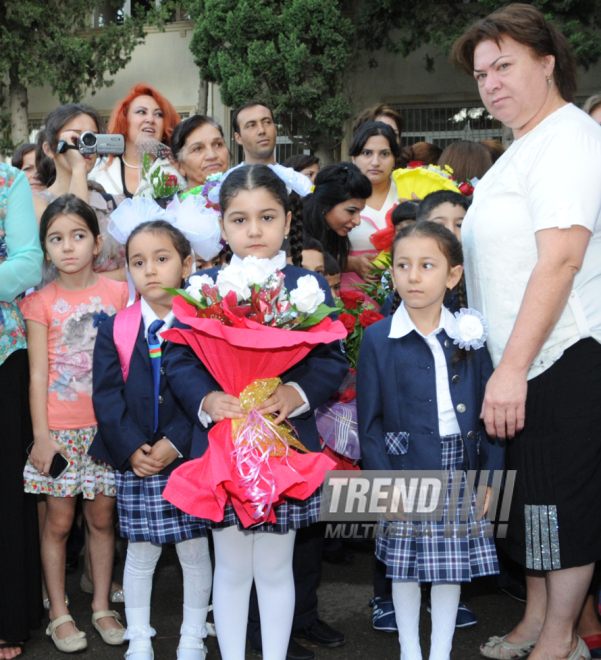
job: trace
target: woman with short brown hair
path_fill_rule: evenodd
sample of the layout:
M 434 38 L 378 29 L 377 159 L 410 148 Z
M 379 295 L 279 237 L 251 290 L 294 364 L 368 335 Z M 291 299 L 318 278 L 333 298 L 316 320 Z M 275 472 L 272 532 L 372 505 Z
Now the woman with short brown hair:
M 453 61 L 475 78 L 486 110 L 512 130 L 515 140 L 479 183 L 462 229 L 469 302 L 487 317 L 490 329 L 487 343 L 496 369 L 487 385 L 482 414 L 489 435 L 507 439 L 507 467 L 517 472 L 504 550 L 527 569 L 528 599 L 524 618 L 508 636 L 491 638 L 481 649 L 482 656 L 505 659 L 527 655 L 533 660 L 591 658 L 585 642 L 574 633 L 596 562 L 601 558 L 601 519 L 596 508 L 601 499 L 601 288 L 601 133 L 593 120 L 572 104 L 577 85 L 576 67 L 567 39 L 532 5 L 510 4 L 469 28 L 453 47 Z M 576 152 L 579 167 L 556 167 Z

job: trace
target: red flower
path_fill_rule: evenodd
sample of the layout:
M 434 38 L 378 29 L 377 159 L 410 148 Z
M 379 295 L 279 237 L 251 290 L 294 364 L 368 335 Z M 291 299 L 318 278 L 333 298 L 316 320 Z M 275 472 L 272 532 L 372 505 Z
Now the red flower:
M 166 186 L 177 186 L 178 184 L 178 179 L 176 175 L 172 174 L 170 175 L 169 175 L 166 181 Z
M 380 320 L 386 318 L 373 310 L 366 310 L 360 315 L 358 319 L 360 324 L 365 328 L 366 328 Z
M 346 309 L 356 309 L 359 304 L 364 300 L 364 294 L 359 292 L 349 291 L 343 291 L 340 293 L 340 297 Z
M 339 319 L 343 324 L 349 334 L 354 330 L 356 323 L 356 318 L 348 313 L 343 313 L 339 315 Z
M 469 184 L 468 182 L 463 182 L 459 187 L 459 189 L 460 193 L 466 196 L 470 196 L 472 195 L 474 191 L 474 187 Z
M 418 168 L 424 166 L 424 162 L 422 161 L 412 161 L 408 163 L 407 168 L 408 169 L 413 169 Z

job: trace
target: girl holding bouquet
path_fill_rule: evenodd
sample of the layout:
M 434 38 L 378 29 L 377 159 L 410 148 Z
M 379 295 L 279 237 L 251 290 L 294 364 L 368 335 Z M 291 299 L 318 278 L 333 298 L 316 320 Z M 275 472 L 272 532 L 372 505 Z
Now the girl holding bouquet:
M 130 642 L 126 657 L 130 660 L 150 660 L 154 657 L 151 641 L 156 632 L 150 625 L 150 606 L 153 575 L 164 543 L 175 543 L 184 578 L 183 621 L 177 655 L 178 660 L 204 660 L 207 651 L 203 641 L 211 587 L 212 573 L 206 527 L 201 521 L 180 511 L 161 496 L 171 471 L 190 456 L 193 424 L 175 398 L 161 367 L 162 334 L 173 324 L 172 295 L 166 289 L 179 286 L 190 274 L 193 262 L 191 245 L 184 234 L 167 221 L 160 219 L 143 222 L 132 230 L 126 242 L 126 259 L 132 279 L 141 299 L 101 326 L 94 354 L 94 404 L 97 412 L 99 431 L 90 449 L 91 455 L 112 465 L 117 471 L 117 498 L 121 534 L 129 540 L 124 575 L 125 611 L 128 625 L 125 637 Z M 119 223 L 120 216 L 113 216 L 112 223 Z M 135 215 L 137 209 L 131 208 L 130 219 Z M 165 213 L 157 206 L 158 217 Z
M 463 273 L 461 244 L 449 230 L 438 224 L 423 221 L 408 227 L 395 237 L 391 250 L 393 283 L 403 302 L 393 315 L 367 328 L 360 347 L 357 394 L 359 433 L 363 466 L 367 470 L 503 470 L 503 448 L 487 436 L 481 424 L 480 415 L 486 384 L 492 372 L 491 360 L 485 344 L 487 324 L 476 311 L 463 309 L 454 316 L 442 305 L 446 291 L 456 286 Z M 485 536 L 489 524 L 475 524 L 475 493 L 467 492 L 464 473 L 459 488 L 471 501 L 467 536 L 461 536 L 447 497 L 442 521 L 422 522 L 423 534 L 407 538 L 403 531 L 407 518 L 379 523 L 375 554 L 387 567 L 386 576 L 393 579 L 392 594 L 403 660 L 420 660 L 419 619 L 422 582 L 431 582 L 432 637 L 429 660 L 449 660 L 459 603 L 461 583 L 476 577 L 498 572 L 494 540 Z M 490 487 L 484 505 L 484 515 L 488 505 Z
M 308 332 L 269 328 L 247 320 L 244 329 L 222 325 L 213 318 L 177 317 L 193 327 L 170 330 L 170 342 L 164 358 L 168 381 L 189 415 L 195 419 L 195 452 L 203 457 L 176 470 L 163 495 L 184 510 L 212 520 L 215 555 L 213 606 L 220 650 L 224 660 L 244 660 L 250 591 L 254 579 L 257 590 L 261 622 L 263 657 L 267 660 L 285 660 L 291 632 L 295 600 L 292 566 L 295 530 L 318 521 L 321 482 L 333 463 L 321 453 L 313 411 L 336 392 L 349 368 L 337 340 L 346 334 L 338 331 L 339 323 L 327 318 Z M 223 237 L 228 242 L 233 254 L 229 269 L 203 271 L 202 287 L 216 277 L 220 293 L 237 292 L 240 300 L 250 296 L 243 274 L 247 257 L 267 277 L 282 272 L 285 288 L 301 309 L 320 301 L 335 307 L 326 279 L 305 269 L 286 264 L 286 254 L 281 248 L 290 229 L 291 217 L 285 184 L 265 165 L 236 168 L 224 181 L 219 196 Z M 249 385 L 255 385 L 278 375 L 280 382 L 249 415 L 260 413 L 260 424 L 271 425 L 264 416 L 271 414 L 275 426 L 289 419 L 305 452 L 287 451 L 283 455 L 271 453 L 260 469 L 260 481 L 251 481 L 259 491 L 270 482 L 268 501 L 259 506 L 239 477 L 238 468 L 258 469 L 251 454 L 244 466 L 245 444 L 232 442 L 232 427 L 244 423 L 245 413 L 239 395 Z M 220 343 L 222 335 L 230 340 Z M 313 286 L 303 287 L 310 279 Z
M 124 307 L 127 301 L 127 285 L 94 273 L 93 266 L 103 244 L 97 217 L 93 209 L 75 195 L 64 195 L 50 203 L 41 218 L 40 239 L 47 260 L 57 268 L 58 279 L 23 299 L 21 309 L 27 324 L 31 381 L 30 396 L 34 441 L 24 472 L 25 492 L 46 495 L 47 511 L 41 539 L 42 562 L 50 603 L 50 623 L 46 632 L 60 651 L 71 653 L 87 648 L 86 634 L 76 628 L 65 602 L 65 561 L 67 540 L 73 521 L 77 496 L 82 492 L 84 501 L 83 511 L 90 533 L 90 553 L 94 592 L 92 623 L 107 644 L 122 645 L 124 632 L 117 613 L 108 608 L 114 552 L 115 474 L 110 466 L 89 456 L 87 450 L 97 431 L 97 423 L 92 402 L 92 357 L 99 324 Z M 59 454 L 67 459 L 66 471 L 59 475 L 50 469 Z

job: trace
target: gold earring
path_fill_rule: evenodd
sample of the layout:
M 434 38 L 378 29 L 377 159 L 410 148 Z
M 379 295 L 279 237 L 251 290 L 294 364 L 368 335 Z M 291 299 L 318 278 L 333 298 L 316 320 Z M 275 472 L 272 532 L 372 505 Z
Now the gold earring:
M 548 84 L 551 85 L 553 80 L 551 74 L 547 79 Z

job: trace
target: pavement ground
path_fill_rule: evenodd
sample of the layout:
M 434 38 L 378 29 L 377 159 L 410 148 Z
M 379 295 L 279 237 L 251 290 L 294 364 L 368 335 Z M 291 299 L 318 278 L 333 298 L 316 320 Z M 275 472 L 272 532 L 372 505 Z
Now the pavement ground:
M 346 644 L 334 649 L 325 649 L 313 646 L 303 640 L 298 641 L 314 650 L 316 660 L 397 660 L 400 656 L 397 634 L 374 632 L 371 621 L 372 611 L 368 604 L 373 594 L 373 553 L 366 551 L 356 551 L 352 565 L 334 565 L 324 562 L 322 579 L 319 591 L 319 614 L 322 619 L 346 635 Z M 493 635 L 501 635 L 510 631 L 522 617 L 524 606 L 498 590 L 495 579 L 491 577 L 478 579 L 462 588 L 462 599 L 478 617 L 478 625 L 456 631 L 451 660 L 475 660 L 479 657 L 479 645 Z M 158 631 L 153 643 L 156 660 L 175 660 L 182 615 L 183 592 L 182 577 L 175 548 L 167 545 L 164 549 L 156 571 L 152 599 L 152 625 Z M 91 622 L 91 595 L 83 593 L 78 586 L 84 565 L 81 558 L 78 572 L 67 576 L 67 592 L 71 601 L 70 611 L 80 630 L 87 632 L 89 648 L 77 657 L 98 660 L 117 660 L 123 657 L 127 646 L 110 647 L 103 643 Z M 67 655 L 59 652 L 45 634 L 48 618 L 40 628 L 32 632 L 32 636 L 26 645 L 26 659 L 31 660 L 65 660 Z M 424 658 L 428 657 L 430 629 L 430 617 L 423 602 L 420 628 Z M 220 660 L 217 641 L 214 637 L 207 637 L 208 660 Z M 115 580 L 121 582 L 125 552 L 124 546 L 120 544 L 122 559 L 115 569 Z M 116 604 L 112 607 L 124 615 L 124 604 Z M 257 659 L 248 651 L 246 660 Z

